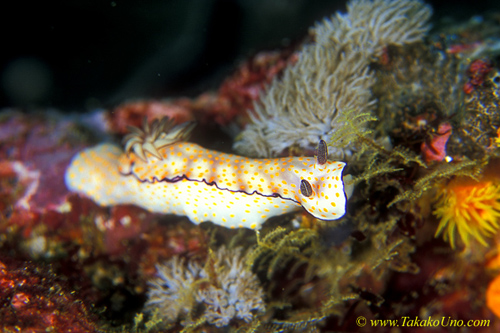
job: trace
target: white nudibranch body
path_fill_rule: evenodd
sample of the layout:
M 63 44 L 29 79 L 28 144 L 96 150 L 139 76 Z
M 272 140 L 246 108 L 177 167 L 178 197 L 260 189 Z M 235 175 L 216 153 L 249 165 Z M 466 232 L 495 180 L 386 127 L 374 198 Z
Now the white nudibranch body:
M 121 204 L 135 204 L 153 212 L 185 215 L 195 223 L 210 221 L 231 228 L 239 227 L 258 228 L 267 218 L 297 210 L 302 206 L 314 217 L 324 220 L 335 220 L 345 215 L 346 197 L 342 173 L 346 163 L 327 161 L 326 144 L 321 140 L 317 157 L 292 157 L 273 159 L 254 159 L 208 150 L 194 144 L 181 141 L 193 127 L 189 122 L 172 128 L 172 123 L 163 121 L 152 123 L 151 130 L 146 123 L 143 131 L 136 129 L 127 138 L 127 152 L 112 144 L 103 144 L 84 150 L 75 156 L 66 172 L 65 179 L 68 189 L 85 194 L 102 206 Z M 174 133 L 175 138 L 169 137 L 169 133 Z

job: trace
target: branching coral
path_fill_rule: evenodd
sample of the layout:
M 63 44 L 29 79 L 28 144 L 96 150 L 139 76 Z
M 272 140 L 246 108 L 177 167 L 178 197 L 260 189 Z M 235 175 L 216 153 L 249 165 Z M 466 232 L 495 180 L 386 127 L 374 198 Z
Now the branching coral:
M 217 252 L 214 258 L 210 258 L 205 268 L 194 262 L 190 262 L 187 266 L 176 257 L 164 264 L 157 266 L 158 277 L 150 283 L 150 289 L 148 293 L 148 300 L 145 306 L 146 310 L 169 323 L 175 322 L 179 319 L 187 317 L 197 304 L 202 304 L 206 308 L 203 316 L 206 321 L 219 327 L 226 326 L 234 318 L 241 319 L 249 323 L 254 317 L 255 312 L 264 311 L 263 291 L 260 286 L 257 278 L 246 266 L 240 250 L 228 250 L 223 246 Z M 189 320 L 185 323 L 189 324 Z
M 384 47 L 390 44 L 398 45 L 418 41 L 424 36 L 428 29 L 427 21 L 431 13 L 431 9 L 419 1 L 364 0 L 350 2 L 347 7 L 347 14 L 338 14 L 316 26 L 313 30 L 316 42 L 305 46 L 301 52 L 297 63 L 285 70 L 281 79 L 275 79 L 271 84 L 266 94 L 255 108 L 255 115 L 250 115 L 253 122 L 242 134 L 240 141 L 235 144 L 236 149 L 247 155 L 266 157 L 276 155 L 293 146 L 308 149 L 313 148 L 320 139 L 335 145 L 336 150 L 330 150 L 331 155 L 340 157 L 349 152 L 350 141 L 331 142 L 330 138 L 333 133 L 343 126 L 342 118 L 347 110 L 354 110 L 361 114 L 372 111 L 375 102 L 370 90 L 375 83 L 375 78 L 369 67 L 371 60 L 379 55 Z M 362 129 L 367 126 L 361 117 L 357 126 Z

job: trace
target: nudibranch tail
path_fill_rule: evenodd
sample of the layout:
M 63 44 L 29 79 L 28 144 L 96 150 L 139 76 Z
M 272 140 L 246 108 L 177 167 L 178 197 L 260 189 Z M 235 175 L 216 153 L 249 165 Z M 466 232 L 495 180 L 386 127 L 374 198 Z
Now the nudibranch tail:
M 328 161 L 327 145 L 323 140 L 319 145 L 317 157 L 293 157 L 273 159 L 253 159 L 209 150 L 192 143 L 182 142 L 192 129 L 194 123 L 185 123 L 174 127 L 171 122 L 164 119 L 144 126 L 143 130 L 135 129 L 126 137 L 125 154 L 116 146 L 105 144 L 85 150 L 74 158 L 66 174 L 66 182 L 69 189 L 86 194 L 102 205 L 129 203 L 138 205 L 150 211 L 188 216 L 195 223 L 210 221 L 228 227 L 240 227 L 257 228 L 270 217 L 303 208 L 317 218 L 324 220 L 335 220 L 345 215 L 346 197 L 342 174 L 345 166 L 343 162 Z
M 74 157 L 65 174 L 65 182 L 68 189 L 75 192 L 84 193 L 100 205 L 105 206 L 120 204 L 134 203 L 136 194 L 138 187 L 137 181 L 130 178 L 124 177 L 118 172 L 119 158 L 123 153 L 122 149 L 114 145 L 105 143 L 91 148 L 85 149 Z

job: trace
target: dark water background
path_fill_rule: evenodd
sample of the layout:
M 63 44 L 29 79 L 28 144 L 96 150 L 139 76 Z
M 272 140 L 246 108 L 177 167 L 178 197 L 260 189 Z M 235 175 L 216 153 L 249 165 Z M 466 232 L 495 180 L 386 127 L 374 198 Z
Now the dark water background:
M 2 47 L 0 54 L 0 107 L 12 106 L 25 108 L 40 107 L 54 107 L 63 111 L 84 111 L 113 105 L 127 99 L 152 97 L 158 98 L 195 95 L 210 88 L 216 88 L 223 78 L 230 73 L 239 61 L 261 50 L 274 48 L 300 41 L 315 22 L 340 10 L 344 11 L 346 1 L 266 0 L 151 0 L 143 1 L 121 0 L 78 0 L 74 1 L 45 1 L 9 2 L 9 8 L 2 10 L 7 19 L 1 19 Z M 434 7 L 433 25 L 438 26 L 444 22 L 467 20 L 474 16 L 500 10 L 500 0 L 468 1 L 436 1 L 426 1 Z

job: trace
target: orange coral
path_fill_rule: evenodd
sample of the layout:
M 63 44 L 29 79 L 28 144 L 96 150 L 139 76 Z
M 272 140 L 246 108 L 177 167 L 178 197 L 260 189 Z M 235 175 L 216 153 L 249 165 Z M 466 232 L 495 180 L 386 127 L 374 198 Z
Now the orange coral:
M 499 275 L 491 282 L 490 283 L 486 292 L 486 303 L 488 307 L 496 316 L 500 318 L 500 275 Z
M 471 238 L 475 238 L 481 245 L 487 246 L 486 237 L 491 237 L 500 227 L 499 223 L 500 213 L 500 186 L 497 181 L 485 179 L 478 182 L 470 178 L 465 177 L 461 177 L 453 180 L 442 187 L 438 191 L 436 207 L 434 214 L 441 220 L 435 235 L 436 236 L 443 234 L 444 239 L 449 241 L 452 247 L 455 248 L 455 240 L 457 232 L 462 241 L 466 246 L 470 246 Z

